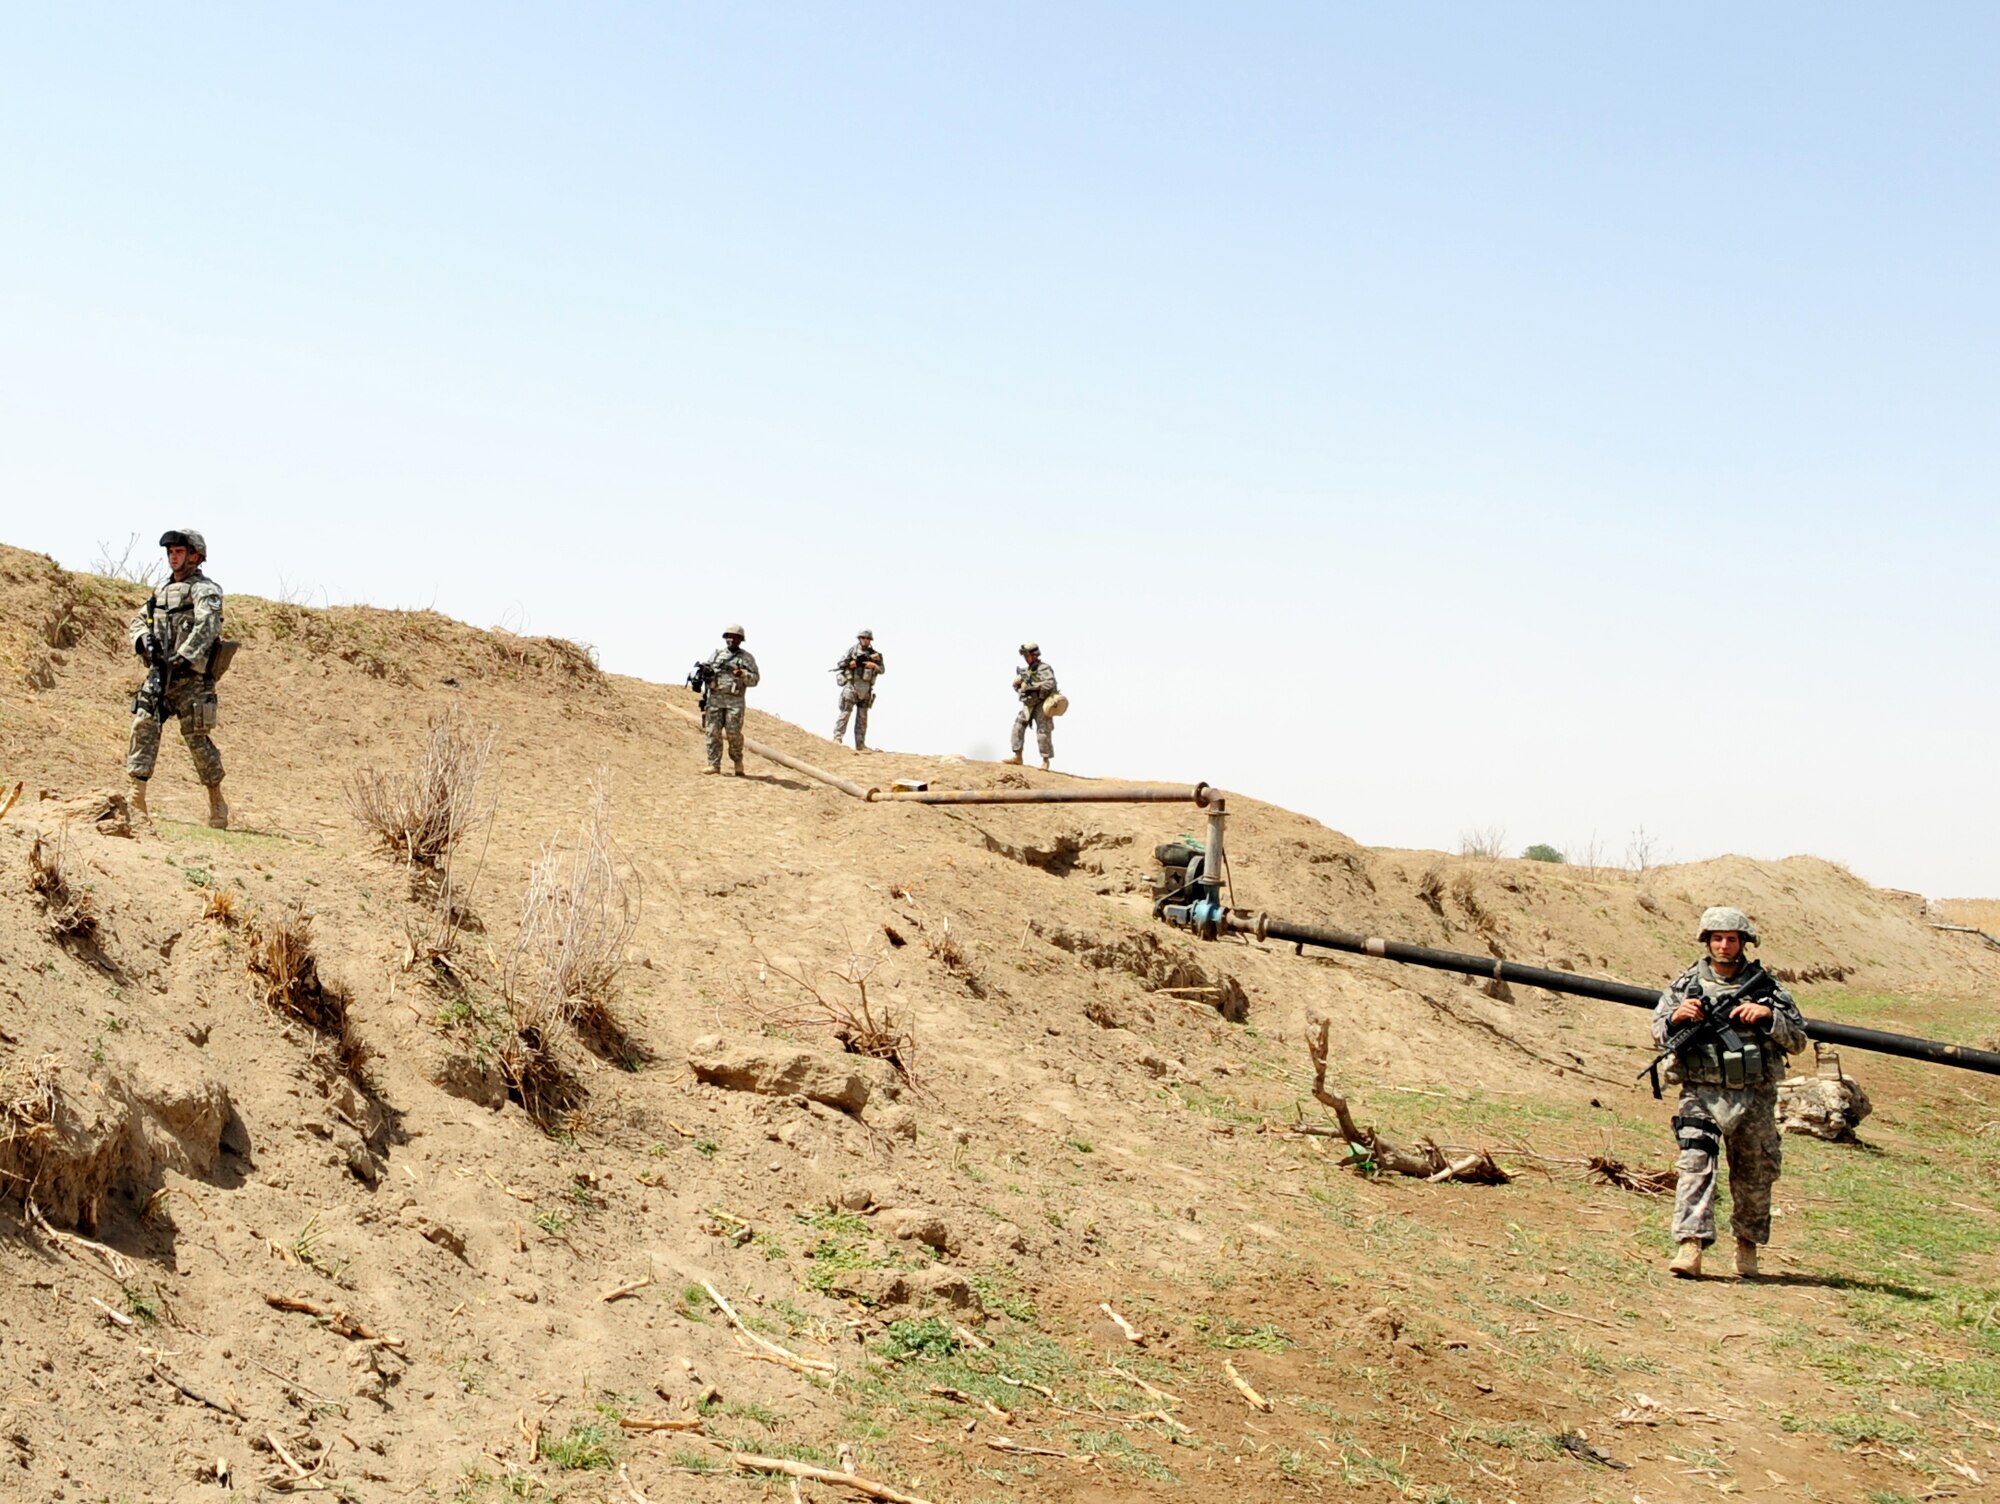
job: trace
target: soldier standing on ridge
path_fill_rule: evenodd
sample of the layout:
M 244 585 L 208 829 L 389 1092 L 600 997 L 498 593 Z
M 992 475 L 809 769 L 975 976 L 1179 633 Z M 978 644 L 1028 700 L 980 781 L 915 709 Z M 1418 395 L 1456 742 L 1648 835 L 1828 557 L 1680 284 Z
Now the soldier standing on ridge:
M 1049 770 L 1053 756 L 1051 702 L 1059 697 L 1056 676 L 1051 666 L 1041 661 L 1039 645 L 1028 641 L 1019 650 L 1026 664 L 1011 681 L 1021 703 L 1012 731 L 1010 756 L 1004 762 L 1017 765 L 1022 763 L 1026 732 L 1031 722 L 1035 729 L 1043 770 Z
M 1742 953 L 1758 939 L 1747 914 L 1733 907 L 1711 907 L 1702 914 L 1698 938 L 1708 953 L 1676 979 L 1658 1001 L 1652 1017 L 1652 1037 L 1662 1047 L 1679 1031 L 1708 1017 L 1715 1023 L 1677 1049 L 1667 1077 L 1683 1086 L 1673 1125 L 1679 1145 L 1677 1190 L 1671 1230 L 1678 1247 L 1668 1268 L 1678 1278 L 1699 1278 L 1704 1248 L 1715 1240 L 1714 1206 L 1719 1156 L 1726 1149 L 1731 1190 L 1735 1272 L 1744 1278 L 1758 1273 L 1758 1248 L 1769 1241 L 1771 1192 L 1781 1170 L 1781 1136 L 1776 1119 L 1776 1085 L 1786 1072 L 1785 1057 L 1802 1051 L 1808 1041 L 1804 1021 L 1791 995 L 1757 962 Z
M 700 666 L 706 673 L 703 722 L 706 733 L 707 774 L 719 774 L 725 737 L 736 777 L 744 776 L 743 735 L 746 691 L 758 683 L 760 676 L 755 658 L 741 647 L 746 635 L 741 625 L 731 624 L 723 629 L 724 646 Z
M 876 678 L 886 671 L 882 655 L 874 647 L 872 630 L 865 628 L 858 631 L 856 643 L 848 649 L 834 667 L 841 686 L 839 709 L 833 739 L 838 743 L 843 740 L 852 714 L 855 728 L 854 743 L 856 752 L 867 751 L 866 740 L 869 711 L 874 701 L 874 683 Z
M 199 778 L 208 793 L 210 827 L 227 828 L 229 812 L 223 794 L 224 766 L 210 733 L 219 721 L 213 675 L 228 661 L 217 649 L 222 627 L 223 592 L 202 570 L 207 549 L 201 532 L 180 528 L 161 535 L 171 578 L 154 590 L 128 630 L 134 652 L 152 668 L 134 703 L 126 766 L 131 782 L 131 801 L 136 811 L 147 814 L 147 784 L 155 768 L 164 719 L 175 716 Z

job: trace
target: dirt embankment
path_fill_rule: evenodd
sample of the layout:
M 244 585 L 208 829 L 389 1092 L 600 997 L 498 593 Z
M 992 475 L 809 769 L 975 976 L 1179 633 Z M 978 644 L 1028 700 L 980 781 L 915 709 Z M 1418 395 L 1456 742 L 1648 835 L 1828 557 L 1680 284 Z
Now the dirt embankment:
M 19 1498 L 213 1498 L 219 1464 L 240 1486 L 396 1497 L 740 1498 L 762 1486 L 728 1477 L 731 1450 L 840 1464 L 932 1499 L 1268 1496 L 1356 1488 L 1373 1497 L 1577 1499 L 1611 1473 L 1586 1447 L 1618 1453 L 1617 1496 L 1684 1497 L 1690 1455 L 1851 1496 L 1908 1485 L 1893 1447 L 1986 1471 L 2000 1460 L 1979 1434 L 1861 1447 L 1786 1430 L 1776 1409 L 1716 1413 L 1705 1344 L 1755 1329 L 1745 1361 L 1778 1407 L 1810 1415 L 1818 1393 L 1776 1343 L 1822 1297 L 1806 1286 L 1671 1286 L 1658 1278 L 1661 1208 L 1581 1181 L 1562 1161 L 1607 1147 L 1635 1163 L 1666 1163 L 1665 1115 L 1633 1088 L 1645 1023 L 1634 1011 L 1279 947 L 1196 943 L 1150 921 L 1151 849 L 1197 824 L 1174 807 L 911 808 L 864 804 L 768 763 L 743 780 L 706 778 L 684 690 L 603 675 L 573 644 L 481 632 L 433 615 L 229 600 L 229 630 L 246 645 L 222 691 L 234 830 L 210 833 L 178 738 L 166 736 L 150 823 L 127 818 L 118 770 L 135 672 L 121 629 L 142 592 L 0 547 L 0 782 L 25 794 L 0 823 L 0 1261 L 16 1293 L 1 1316 L 0 1474 Z M 1729 859 L 1631 874 L 1363 848 L 1303 816 L 1231 796 L 1236 902 L 1289 916 L 1567 969 L 1661 983 L 1685 963 L 1701 906 L 1741 903 L 1767 931 L 1766 959 L 1813 997 L 1896 1010 L 1886 1026 L 1980 1037 L 1966 1007 L 2000 985 L 2000 953 L 1825 861 Z M 604 790 L 623 872 L 644 898 L 606 1032 L 552 1031 L 565 1093 L 535 1122 L 510 1071 L 509 973 L 530 866 L 583 818 Z M 446 708 L 495 737 L 487 777 L 499 807 L 454 864 L 452 892 L 375 847 L 344 796 L 356 769 L 407 769 Z M 1309 1014 L 1334 1020 L 1335 1077 L 1400 1136 L 1454 1133 L 1542 1175 L 1503 1187 L 1385 1185 L 1356 1178 L 1326 1142 L 1280 1131 L 1311 1104 L 1303 1043 Z M 894 752 L 863 759 L 753 711 L 750 734 L 865 781 L 1066 783 L 1064 777 Z M 2000 1100 L 1986 1080 L 1896 1068 L 1873 1086 L 1884 1119 L 1961 1114 L 1968 1144 Z M 343 1046 L 275 991 L 267 963 L 277 934 L 298 935 L 352 1035 Z M 896 1039 L 907 1072 L 841 1051 L 861 1009 Z M 1953 1189 L 1975 1218 L 1994 1217 L 1992 1165 L 1975 1151 Z M 1953 1278 L 1991 1284 L 1991 1255 L 1969 1250 Z

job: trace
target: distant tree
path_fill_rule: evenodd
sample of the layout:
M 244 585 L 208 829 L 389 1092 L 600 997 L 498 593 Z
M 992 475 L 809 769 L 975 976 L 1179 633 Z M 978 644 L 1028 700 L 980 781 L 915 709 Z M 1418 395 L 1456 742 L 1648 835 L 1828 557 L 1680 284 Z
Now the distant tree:
M 1565 864 L 1567 859 L 1562 851 L 1547 843 L 1536 843 L 1526 848 L 1522 855 L 1525 860 L 1559 864 Z

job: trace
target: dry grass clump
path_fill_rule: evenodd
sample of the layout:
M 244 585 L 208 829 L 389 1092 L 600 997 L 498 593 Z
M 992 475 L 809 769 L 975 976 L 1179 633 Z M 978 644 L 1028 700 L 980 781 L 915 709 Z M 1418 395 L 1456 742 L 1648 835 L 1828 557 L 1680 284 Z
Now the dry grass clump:
M 93 942 L 97 937 L 98 921 L 89 894 L 70 886 L 63 867 L 64 844 L 60 835 L 52 848 L 39 833 L 34 838 L 28 853 L 29 887 L 43 905 L 45 921 L 51 934 L 59 941 Z
M 415 768 L 403 774 L 364 768 L 349 777 L 347 793 L 350 810 L 387 850 L 403 855 L 413 866 L 435 868 L 467 832 L 492 814 L 496 797 L 482 787 L 495 736 L 490 728 L 482 734 L 454 706 L 431 716 L 426 743 Z
M 765 1011 L 760 1020 L 769 1027 L 813 1026 L 826 1028 L 846 1052 L 889 1062 L 904 1079 L 915 1085 L 912 1064 L 915 1040 L 905 1017 L 868 995 L 868 982 L 885 958 L 879 954 L 851 953 L 840 967 L 828 969 L 828 977 L 853 990 L 853 996 L 829 995 L 806 978 L 765 959 L 764 968 L 793 985 L 800 993 L 799 1002 L 791 1008 Z
M 312 917 L 300 903 L 275 921 L 267 919 L 247 924 L 248 968 L 259 982 L 265 1004 L 283 1017 L 302 1022 L 326 1043 L 340 1071 L 351 1079 L 356 1079 L 369 1053 L 353 1032 L 346 995 L 320 978 L 312 944 Z
M 1594 1155 L 1587 1160 L 1587 1176 L 1594 1182 L 1613 1186 L 1649 1196 L 1664 1196 L 1674 1193 L 1677 1183 L 1677 1172 L 1672 1169 L 1656 1170 L 1636 1169 L 1609 1155 Z
M 204 908 L 203 918 L 229 927 L 239 922 L 240 917 L 234 892 L 227 889 L 213 889 L 210 893 Z
M 63 1064 L 60 1055 L 44 1054 L 31 1063 L 0 1066 L 0 1176 L 22 1200 L 31 1193 L 38 1176 L 42 1150 L 54 1136 L 59 1101 L 57 1079 Z
M 942 965 L 946 971 L 959 979 L 973 998 L 982 1000 L 988 995 L 985 986 L 964 947 L 952 932 L 948 914 L 935 921 L 917 900 L 914 890 L 905 883 L 891 887 L 892 897 L 910 906 L 927 954 Z
M 590 809 L 574 835 L 553 838 L 532 868 L 523 902 L 517 938 L 504 972 L 503 991 L 519 1024 L 538 1026 L 545 1034 L 561 1023 L 614 1032 L 618 1025 L 610 1010 L 640 913 L 639 885 L 623 862 L 609 827 L 606 796 L 601 786 L 594 789 Z
M 615 1057 L 629 1061 L 635 1054 L 611 1008 L 640 912 L 640 886 L 623 862 L 610 830 L 607 797 L 601 785 L 594 788 L 589 810 L 574 834 L 552 838 L 530 870 L 517 935 L 503 972 L 501 987 L 513 1033 L 498 1057 L 510 1091 L 537 1122 L 548 1129 L 579 1106 L 584 1093 L 562 1057 L 566 1029 L 578 1029 Z

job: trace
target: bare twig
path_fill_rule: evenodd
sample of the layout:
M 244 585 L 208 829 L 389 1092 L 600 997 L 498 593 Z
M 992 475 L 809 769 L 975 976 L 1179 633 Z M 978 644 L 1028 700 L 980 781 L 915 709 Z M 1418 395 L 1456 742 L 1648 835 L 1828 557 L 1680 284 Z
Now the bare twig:
M 404 1339 L 377 1333 L 365 1325 L 348 1317 L 344 1312 L 297 1298 L 268 1294 L 264 1296 L 267 1305 L 275 1309 L 307 1314 L 319 1319 L 333 1332 L 348 1339 L 363 1341 L 393 1349 L 401 1349 L 404 1345 Z
M 796 1365 L 802 1369 L 830 1376 L 838 1372 L 836 1365 L 829 1361 L 804 1358 L 750 1330 L 712 1283 L 704 1280 L 701 1286 L 733 1326 L 751 1341 L 789 1366 Z
M 1274 1408 L 1273 1404 L 1256 1391 L 1239 1373 L 1230 1359 L 1224 1359 L 1223 1366 L 1226 1374 L 1233 1385 L 1253 1408 L 1265 1413 L 1270 1413 Z
M 616 1287 L 601 1294 L 598 1299 L 606 1304 L 635 1294 L 653 1283 L 652 1277 L 649 1275 L 636 1281 Z
M 1104 1312 L 1117 1327 L 1128 1341 L 1134 1344 L 1143 1345 L 1146 1339 L 1144 1333 L 1137 1329 L 1107 1302 L 1100 1302 L 1099 1309 Z
M 732 1465 L 746 1471 L 778 1474 L 849 1489 L 887 1504 L 930 1504 L 927 1500 L 864 1477 L 789 1460 L 741 1452 L 731 1452 Z

